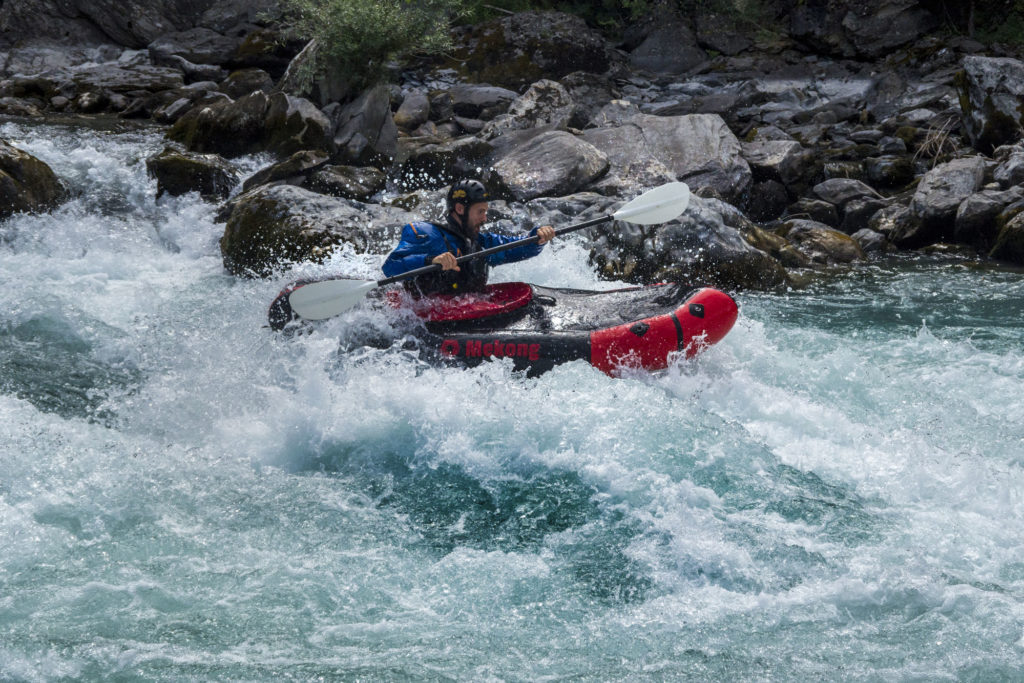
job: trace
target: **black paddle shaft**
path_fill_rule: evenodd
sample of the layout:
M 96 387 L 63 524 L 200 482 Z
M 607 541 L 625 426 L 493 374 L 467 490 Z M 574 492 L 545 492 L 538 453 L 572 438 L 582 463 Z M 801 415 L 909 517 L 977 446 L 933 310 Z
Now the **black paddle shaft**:
M 485 257 L 492 254 L 535 243 L 539 240 L 538 234 L 529 237 L 464 255 L 456 259 L 456 263 L 460 264 L 473 259 Z M 436 271 L 443 267 L 438 264 L 431 264 L 398 275 L 376 281 L 377 286 L 383 286 L 403 280 Z M 605 216 L 555 230 L 555 235 L 562 235 L 614 220 L 614 215 Z

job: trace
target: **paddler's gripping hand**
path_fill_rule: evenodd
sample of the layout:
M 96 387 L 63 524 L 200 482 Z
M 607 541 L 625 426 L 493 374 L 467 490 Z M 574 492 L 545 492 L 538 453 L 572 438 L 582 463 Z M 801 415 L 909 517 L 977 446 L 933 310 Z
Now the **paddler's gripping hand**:
M 543 226 L 537 229 L 538 242 L 539 246 L 545 244 L 555 237 L 555 231 L 552 226 Z
M 461 267 L 457 264 L 456 257 L 450 252 L 445 252 L 440 254 L 432 259 L 431 263 L 441 265 L 443 271 L 452 270 L 459 271 Z

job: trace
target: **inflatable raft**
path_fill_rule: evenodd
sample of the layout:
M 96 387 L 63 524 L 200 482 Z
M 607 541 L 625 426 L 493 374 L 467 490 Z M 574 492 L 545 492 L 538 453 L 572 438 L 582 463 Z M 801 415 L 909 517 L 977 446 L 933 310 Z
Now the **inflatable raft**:
M 662 370 L 677 356 L 691 357 L 725 337 L 734 324 L 738 313 L 736 302 L 726 293 L 710 288 L 695 289 L 676 284 L 669 284 L 601 291 L 550 288 L 515 282 L 488 285 L 485 292 L 415 298 L 401 288 L 385 289 L 375 305 L 411 309 L 423 324 L 410 333 L 418 339 L 422 355 L 452 365 L 474 366 L 486 360 L 508 358 L 516 369 L 534 376 L 559 364 L 580 359 L 613 376 L 625 368 Z M 297 282 L 285 288 L 272 303 L 268 317 L 271 328 L 278 330 L 304 322 L 292 313 L 287 297 L 309 282 Z

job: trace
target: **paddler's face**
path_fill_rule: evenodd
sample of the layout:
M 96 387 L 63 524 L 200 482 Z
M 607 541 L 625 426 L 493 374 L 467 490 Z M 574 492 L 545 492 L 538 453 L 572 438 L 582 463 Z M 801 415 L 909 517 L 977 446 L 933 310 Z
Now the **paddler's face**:
M 479 233 L 480 229 L 487 219 L 488 202 L 477 202 L 467 207 L 462 204 L 457 204 L 455 208 L 456 212 L 462 219 L 464 228 L 466 229 L 467 233 L 475 237 Z

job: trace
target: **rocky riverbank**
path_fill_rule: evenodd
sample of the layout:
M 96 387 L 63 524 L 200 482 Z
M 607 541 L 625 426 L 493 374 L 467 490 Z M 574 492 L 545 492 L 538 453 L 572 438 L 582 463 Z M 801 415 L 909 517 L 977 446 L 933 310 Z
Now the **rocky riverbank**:
M 197 192 L 222 206 L 224 267 L 240 276 L 269 276 L 282 264 L 319 258 L 340 243 L 371 253 L 387 253 L 402 222 L 435 214 L 446 184 L 459 175 L 480 175 L 499 195 L 492 208 L 497 226 L 514 232 L 538 223 L 564 224 L 601 214 L 649 187 L 680 178 L 696 195 L 686 215 L 663 226 L 610 225 L 593 230 L 592 262 L 606 277 L 641 282 L 680 279 L 734 289 L 784 286 L 813 269 L 865 259 L 872 252 L 929 248 L 958 249 L 974 257 L 1024 265 L 1024 146 L 1020 143 L 1024 97 L 1024 63 L 1013 54 L 960 37 L 937 34 L 938 19 L 913 0 L 815 4 L 777 11 L 771 20 L 783 30 L 765 35 L 720 15 L 685 17 L 661 8 L 613 43 L 573 15 L 531 11 L 456 30 L 454 55 L 396 73 L 396 82 L 351 94 L 342 73 L 303 86 L 296 75 L 315 47 L 285 41 L 267 8 L 239 2 L 139 4 L 128 8 L 146 22 L 112 17 L 87 3 L 65 16 L 52 2 L 7 0 L 0 9 L 4 38 L 0 110 L 6 116 L 95 115 L 148 118 L 167 126 L 168 148 L 147 163 L 161 193 Z M 60 183 L 39 161 L 4 145 L 0 184 L 8 211 L 46 210 L 62 198 Z M 257 152 L 270 153 L 277 161 L 244 181 L 230 159 Z M 30 44 L 13 41 L 31 29 L 40 39 Z

